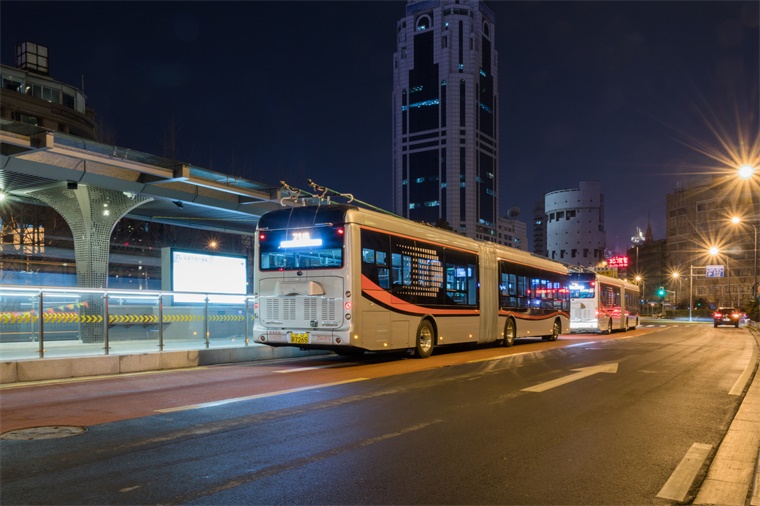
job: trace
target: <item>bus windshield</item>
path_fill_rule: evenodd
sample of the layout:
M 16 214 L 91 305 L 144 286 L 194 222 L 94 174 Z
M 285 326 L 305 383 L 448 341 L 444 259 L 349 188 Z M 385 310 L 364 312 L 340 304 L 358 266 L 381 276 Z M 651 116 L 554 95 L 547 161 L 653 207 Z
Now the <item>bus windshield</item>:
M 344 228 L 340 226 L 318 226 L 314 227 L 260 231 L 258 239 L 259 243 L 259 267 L 262 271 L 295 270 L 337 268 L 343 267 L 344 239 Z
M 574 274 L 571 277 L 569 287 L 571 299 L 582 298 L 588 298 L 590 299 L 595 297 L 596 284 L 595 282 L 594 275 Z

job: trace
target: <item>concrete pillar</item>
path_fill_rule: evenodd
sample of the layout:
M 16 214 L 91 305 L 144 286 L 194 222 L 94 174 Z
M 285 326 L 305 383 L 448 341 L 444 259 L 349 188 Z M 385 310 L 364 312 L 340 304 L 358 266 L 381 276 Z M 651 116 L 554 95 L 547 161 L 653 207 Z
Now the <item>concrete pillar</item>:
M 124 192 L 99 188 L 86 185 L 77 185 L 76 188 L 59 187 L 46 189 L 30 193 L 29 195 L 45 203 L 57 211 L 68 224 L 72 232 L 74 243 L 77 280 L 77 286 L 84 288 L 107 288 L 110 247 L 110 237 L 117 222 L 134 208 L 154 199 L 137 195 L 125 195 Z M 84 342 L 104 342 L 103 323 L 83 323 L 81 335 Z M 84 300 L 88 307 L 81 312 L 86 315 L 103 315 L 103 300 L 99 296 Z

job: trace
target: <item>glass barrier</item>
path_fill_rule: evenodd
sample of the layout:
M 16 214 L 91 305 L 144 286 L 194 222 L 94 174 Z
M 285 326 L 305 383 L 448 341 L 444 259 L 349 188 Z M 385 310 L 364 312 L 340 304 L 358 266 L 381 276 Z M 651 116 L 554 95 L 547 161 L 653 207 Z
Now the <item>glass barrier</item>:
M 0 357 L 2 361 L 89 355 L 142 353 L 169 350 L 186 350 L 248 346 L 253 326 L 253 297 L 240 295 L 147 291 L 101 290 L 43 287 L 22 287 L 0 286 Z

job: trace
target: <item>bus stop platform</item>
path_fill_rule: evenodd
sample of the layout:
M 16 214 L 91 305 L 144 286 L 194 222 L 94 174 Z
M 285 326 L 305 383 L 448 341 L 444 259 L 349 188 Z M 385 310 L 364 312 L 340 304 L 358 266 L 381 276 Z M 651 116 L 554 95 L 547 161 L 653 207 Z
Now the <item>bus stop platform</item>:
M 307 351 L 289 347 L 272 347 L 261 344 L 252 343 L 243 347 L 231 347 L 158 351 L 130 351 L 122 349 L 118 354 L 75 356 L 49 356 L 45 358 L 37 358 L 9 360 L 5 358 L 0 364 L 0 384 L 4 384 L 95 376 L 124 374 L 163 370 L 187 368 L 220 364 L 298 357 L 329 353 L 325 351 Z

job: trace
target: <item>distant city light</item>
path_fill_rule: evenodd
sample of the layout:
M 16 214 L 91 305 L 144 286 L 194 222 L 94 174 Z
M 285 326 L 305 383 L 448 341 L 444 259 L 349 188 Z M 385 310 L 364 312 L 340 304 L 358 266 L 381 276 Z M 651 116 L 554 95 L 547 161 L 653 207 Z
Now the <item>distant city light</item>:
M 718 255 L 719 251 L 719 248 L 714 246 L 709 248 L 709 254 L 713 256 Z
M 748 179 L 752 177 L 755 171 L 755 170 L 752 166 L 748 164 L 744 164 L 738 168 L 738 175 L 743 179 Z

